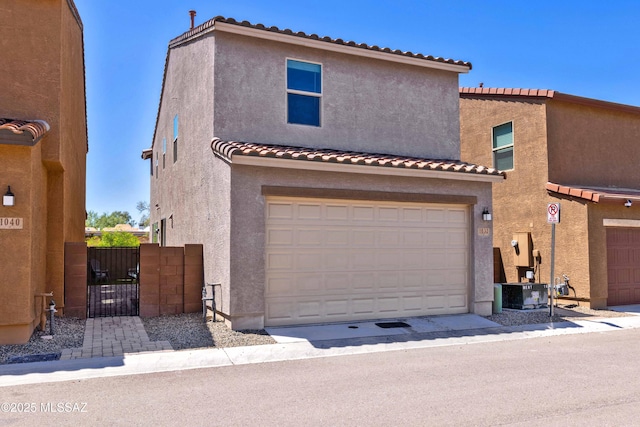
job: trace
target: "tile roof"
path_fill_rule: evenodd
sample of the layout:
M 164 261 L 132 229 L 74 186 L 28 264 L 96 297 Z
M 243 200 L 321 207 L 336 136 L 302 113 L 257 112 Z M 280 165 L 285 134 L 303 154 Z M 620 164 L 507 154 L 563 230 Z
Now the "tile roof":
M 0 118 L 0 130 L 8 130 L 17 135 L 22 135 L 26 132 L 30 135 L 29 139 L 34 143 L 42 137 L 50 128 L 47 122 L 40 120 L 21 120 L 6 118 Z
M 328 149 L 321 149 L 240 142 L 232 141 L 224 141 L 218 138 L 213 138 L 211 145 L 212 149 L 216 155 L 231 162 L 232 156 L 248 156 L 277 159 L 283 159 L 351 165 L 359 165 L 377 167 L 383 167 L 459 173 L 500 176 L 505 177 L 505 173 L 495 169 L 454 160 L 429 159 L 385 154 L 366 153 Z
M 541 98 L 567 102 L 592 107 L 605 108 L 611 110 L 623 111 L 634 114 L 640 114 L 640 107 L 583 97 L 568 94 L 548 89 L 531 89 L 507 88 L 470 87 L 459 87 L 460 98 L 471 97 L 495 98 L 504 97 Z
M 216 22 L 234 25 L 275 33 L 335 44 L 373 51 L 386 53 L 431 61 L 456 65 L 472 68 L 472 64 L 466 61 L 456 60 L 415 53 L 409 51 L 393 50 L 387 47 L 381 47 L 364 43 L 358 43 L 354 41 L 346 41 L 340 38 L 333 39 L 327 36 L 322 37 L 315 34 L 307 34 L 301 31 L 295 32 L 290 29 L 281 29 L 275 26 L 268 27 L 260 23 L 254 24 L 247 21 L 238 21 L 232 18 L 226 18 L 222 16 L 217 16 L 177 37 L 170 41 L 169 47 L 176 45 L 215 26 Z
M 477 87 L 459 87 L 459 94 L 490 95 L 520 96 L 541 97 L 553 98 L 555 91 L 546 89 L 531 89 L 509 88 L 499 88 Z
M 551 192 L 582 199 L 596 203 L 609 202 L 620 202 L 628 200 L 640 201 L 640 189 L 630 189 L 594 187 L 572 186 L 564 185 L 548 182 L 546 185 L 546 189 Z

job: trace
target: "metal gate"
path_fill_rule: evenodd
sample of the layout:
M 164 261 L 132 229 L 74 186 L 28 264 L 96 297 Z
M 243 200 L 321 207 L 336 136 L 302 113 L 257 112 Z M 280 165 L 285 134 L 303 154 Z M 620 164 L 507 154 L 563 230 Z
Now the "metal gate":
M 135 316 L 139 315 L 139 262 L 140 256 L 139 248 L 125 247 L 88 247 L 87 262 L 87 317 Z

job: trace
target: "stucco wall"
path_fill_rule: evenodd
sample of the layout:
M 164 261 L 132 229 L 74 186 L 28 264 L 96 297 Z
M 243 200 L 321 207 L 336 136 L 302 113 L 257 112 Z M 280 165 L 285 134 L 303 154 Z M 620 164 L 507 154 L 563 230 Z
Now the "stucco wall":
M 218 33 L 215 54 L 216 73 L 215 114 L 215 135 L 221 139 L 385 153 L 433 158 L 454 159 L 459 158 L 457 73 L 370 59 L 225 33 Z M 322 122 L 320 127 L 287 124 L 286 103 L 286 58 L 322 63 Z
M 640 158 L 640 115 L 627 112 L 591 106 L 587 106 L 552 100 L 548 104 L 549 162 L 549 181 L 562 184 L 605 187 L 638 188 L 640 184 L 638 167 L 638 163 L 628 160 Z
M 17 147 L 0 144 L 0 185 L 11 185 L 16 198 L 16 206 L 10 208 L 0 207 L 0 217 L 19 217 L 24 219 L 24 228 L 20 230 L 0 230 L 1 247 L 10 249 L 0 252 L 0 300 L 5 302 L 0 311 L 0 343 L 23 342 L 28 339 L 36 323 L 40 308 L 35 303 L 34 294 L 52 290 L 62 315 L 64 300 L 64 242 L 84 240 L 86 153 L 87 144 L 84 87 L 84 74 L 81 24 L 73 13 L 67 0 L 46 1 L 8 0 L 0 3 L 0 38 L 8 43 L 3 44 L 3 55 L 10 60 L 0 62 L 0 117 L 47 121 L 51 129 L 34 147 Z
M 469 261 L 470 293 L 470 310 L 477 312 L 490 306 L 493 296 L 492 242 L 490 236 L 479 236 L 476 228 L 488 226 L 481 219 L 482 208 L 491 204 L 491 184 L 487 183 L 365 175 L 301 171 L 274 168 L 234 166 L 232 170 L 231 227 L 232 236 L 230 258 L 224 262 L 230 262 L 230 281 L 222 286 L 231 288 L 231 305 L 223 305 L 223 310 L 233 318 L 261 318 L 264 312 L 265 267 L 264 262 L 265 240 L 265 198 L 261 193 L 263 185 L 288 186 L 307 188 L 342 189 L 369 191 L 373 189 L 384 192 L 476 196 L 477 204 L 471 207 L 470 221 L 472 232 L 470 237 L 471 257 Z
M 544 103 L 538 101 L 518 102 L 511 100 L 490 100 L 462 97 L 460 101 L 461 123 L 461 144 L 462 160 L 484 165 L 493 166 L 492 146 L 492 128 L 512 120 L 514 139 L 514 169 L 506 172 L 508 177 L 504 182 L 493 186 L 493 204 L 494 246 L 500 248 L 507 282 L 519 282 L 519 273 L 515 265 L 515 255 L 511 242 L 515 232 L 531 232 L 534 248 L 541 250 L 542 262 L 539 274 L 540 280 L 544 283 L 549 282 L 550 236 L 550 229 L 546 221 L 546 205 L 549 201 L 545 187 L 547 180 L 546 153 L 547 133 L 545 121 L 546 108 Z

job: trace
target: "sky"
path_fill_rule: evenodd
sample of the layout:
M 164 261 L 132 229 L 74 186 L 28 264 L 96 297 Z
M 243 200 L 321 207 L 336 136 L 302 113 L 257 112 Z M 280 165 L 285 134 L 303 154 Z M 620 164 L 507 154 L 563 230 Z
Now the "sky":
M 189 10 L 196 10 L 195 25 L 200 24 L 218 15 L 265 25 L 418 53 L 472 62 L 472 71 L 460 75 L 460 85 L 513 88 L 550 89 L 574 95 L 639 106 L 640 33 L 637 24 L 640 18 L 640 2 L 623 0 L 608 1 L 572 0 L 392 0 L 388 1 L 336 0 L 309 1 L 273 0 L 74 0 L 84 25 L 84 39 L 89 150 L 87 161 L 87 211 L 103 212 L 128 211 L 136 221 L 141 217 L 135 206 L 140 201 L 149 201 L 149 161 L 140 159 L 142 150 L 151 146 L 158 109 L 168 42 L 188 30 L 190 23 Z

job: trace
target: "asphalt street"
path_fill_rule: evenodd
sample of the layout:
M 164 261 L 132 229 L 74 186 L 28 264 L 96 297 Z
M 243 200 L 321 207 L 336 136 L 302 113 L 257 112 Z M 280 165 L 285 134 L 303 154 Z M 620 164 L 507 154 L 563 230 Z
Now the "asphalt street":
M 6 387 L 0 389 L 0 425 L 119 425 L 231 425 L 290 426 L 379 425 L 426 426 L 468 425 L 481 426 L 510 425 L 554 426 L 591 425 L 637 425 L 640 414 L 640 365 L 636 356 L 640 353 L 640 328 L 612 332 L 554 336 L 511 341 L 491 342 L 290 361 L 240 365 L 212 368 Z

